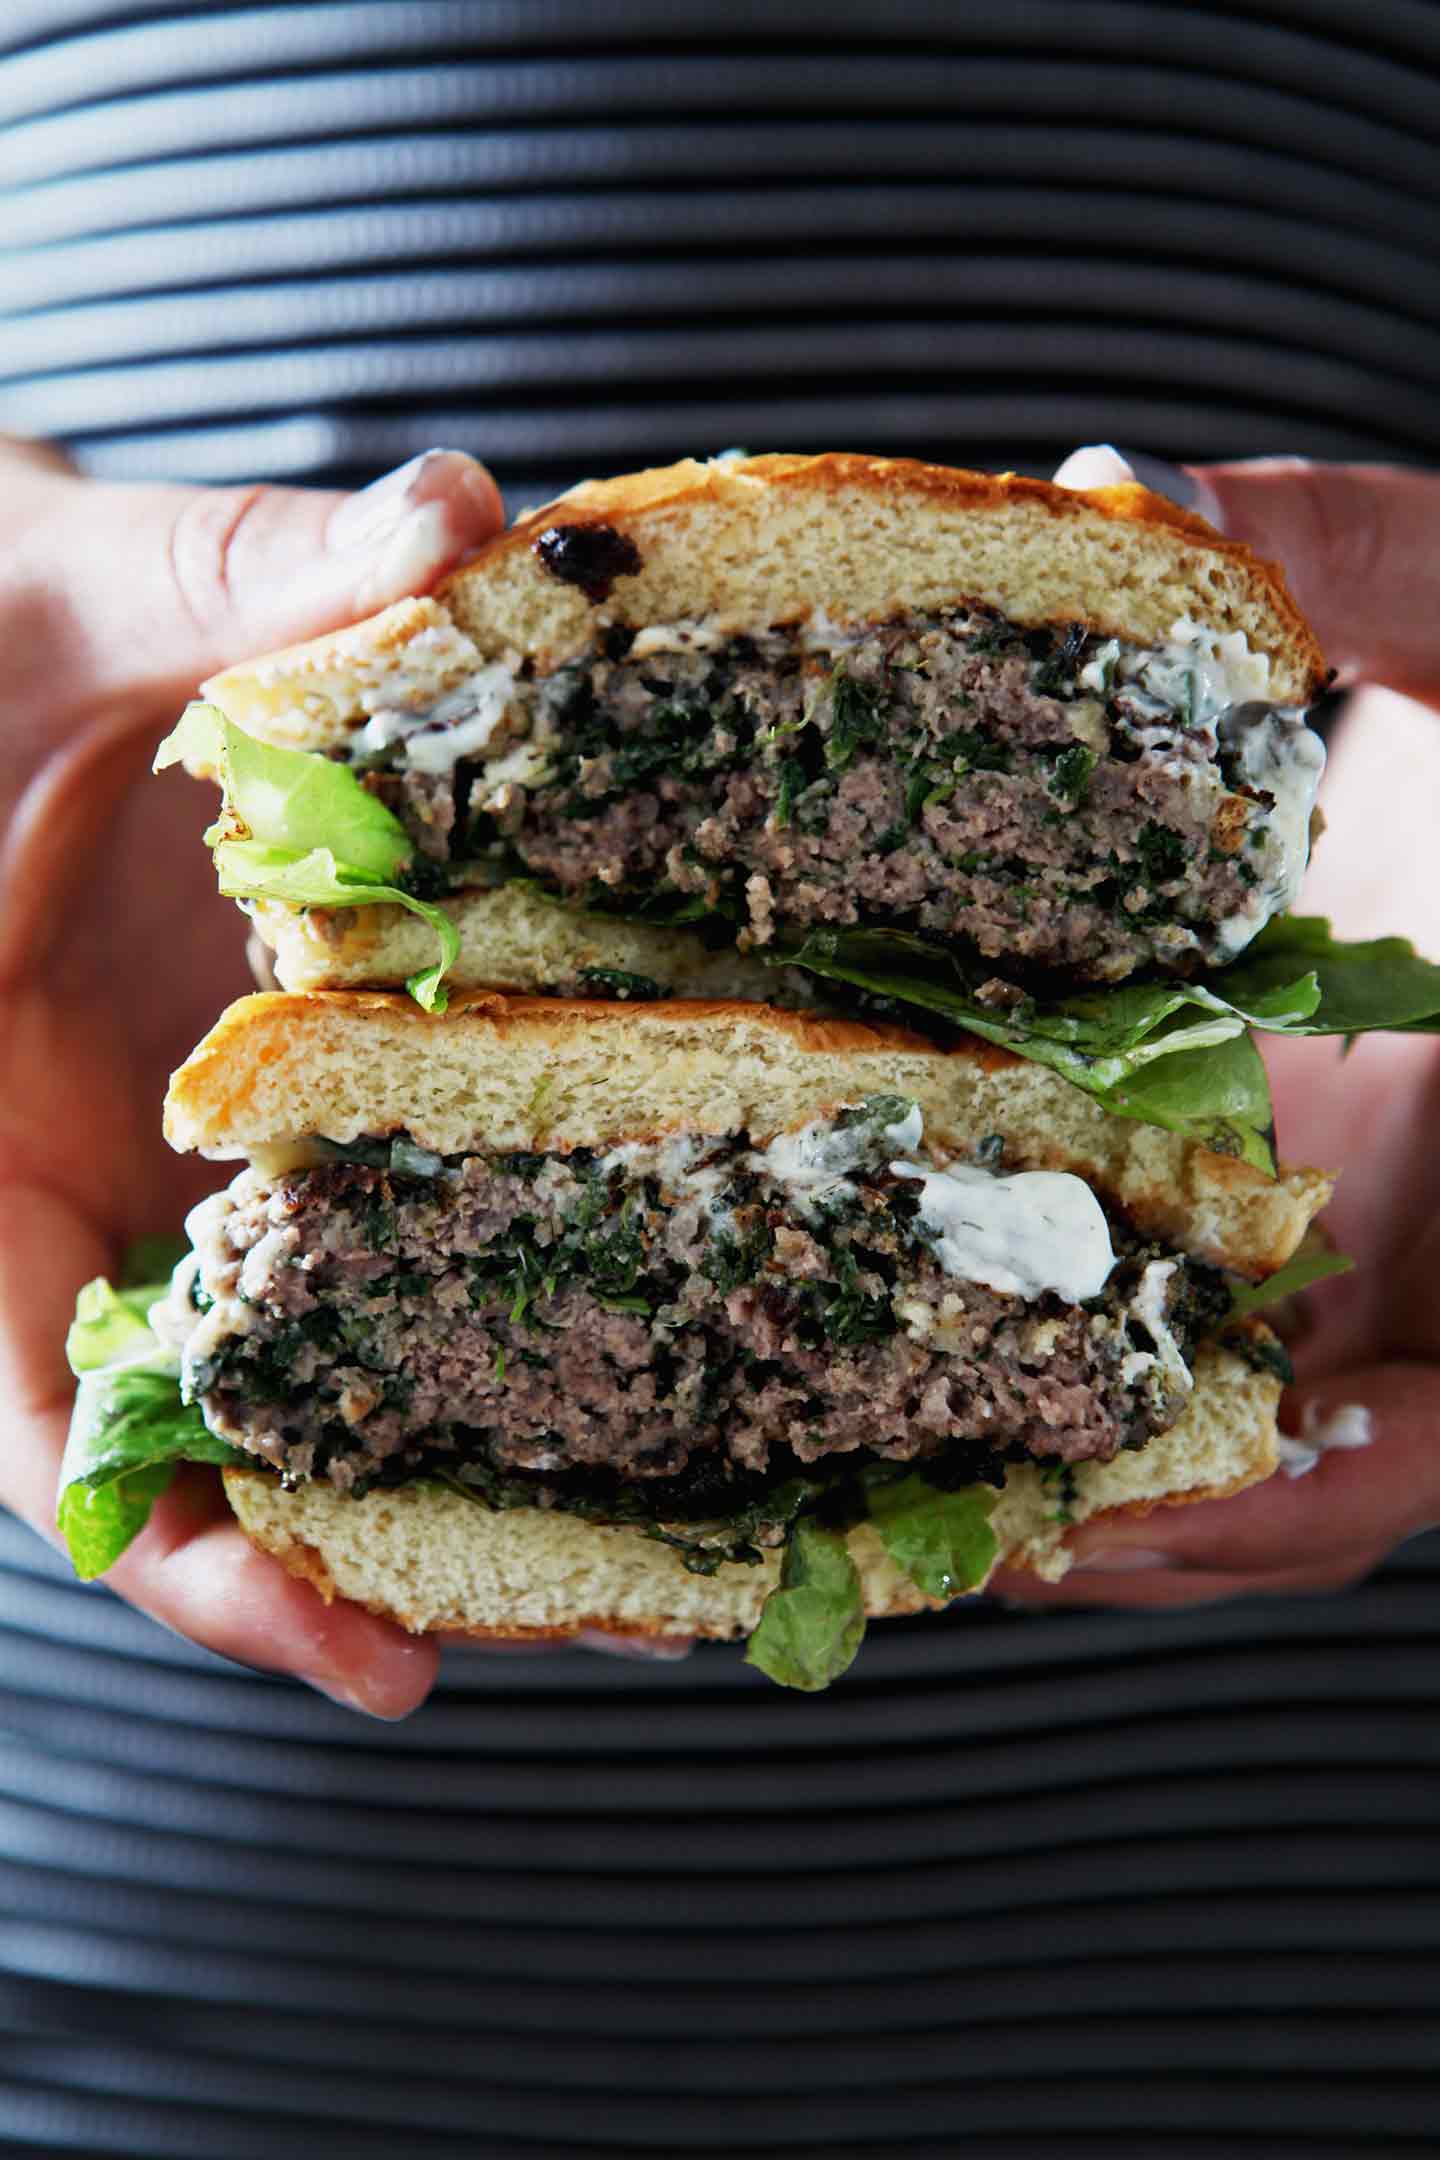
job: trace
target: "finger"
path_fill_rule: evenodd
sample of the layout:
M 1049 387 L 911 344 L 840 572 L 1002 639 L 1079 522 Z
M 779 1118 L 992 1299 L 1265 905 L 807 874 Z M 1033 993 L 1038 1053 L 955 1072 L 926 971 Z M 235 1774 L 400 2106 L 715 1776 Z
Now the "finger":
M 484 468 L 458 450 L 429 451 L 355 495 L 260 486 L 222 489 L 119 486 L 67 476 L 0 450 L 0 490 L 11 540 L 9 563 L 16 631 L 7 654 L 7 687 L 18 696 L 43 691 L 73 712 L 113 699 L 158 710 L 182 701 L 200 680 L 229 662 L 328 631 L 429 586 L 500 528 L 503 516 L 497 487 Z
M 596 1629 L 581 1630 L 576 1639 L 578 1646 L 606 1655 L 642 1661 L 674 1662 L 688 1657 L 694 1646 L 694 1638 L 682 1635 L 628 1633 Z
M 1317 1457 L 1306 1475 L 1282 1473 L 1226 1500 L 1156 1510 L 1143 1517 L 1121 1517 L 1078 1530 L 1069 1543 L 1074 1565 L 1063 1602 L 1114 1602 L 1115 1583 L 1123 1576 L 1123 1604 L 1186 1603 L 1191 1596 L 1247 1594 L 1260 1583 L 1288 1578 L 1298 1587 L 1347 1579 L 1366 1561 L 1440 1521 L 1440 1392 L 1434 1367 L 1414 1363 L 1367 1368 L 1334 1377 L 1287 1400 L 1285 1415 Z
M 1187 468 L 1214 500 L 1224 532 L 1279 562 L 1330 663 L 1347 679 L 1375 682 L 1432 702 L 1440 702 L 1440 478 L 1417 471 L 1378 465 L 1313 464 L 1301 459 L 1279 458 Z
M 240 1663 L 295 1675 L 333 1698 L 377 1717 L 397 1718 L 419 1706 L 433 1682 L 439 1658 L 435 1646 L 342 1601 L 328 1606 L 311 1586 L 290 1578 L 278 1562 L 252 1548 L 234 1521 L 215 1472 L 182 1472 L 145 1529 L 106 1578 L 113 1589 L 173 1632 Z M 102 1234 L 67 1202 L 35 1188 L 15 1184 L 4 1191 L 6 1235 L 0 1242 L 0 1383 L 4 1444 L 0 1457 L 0 1501 L 56 1544 L 55 1502 L 73 1386 L 62 1354 L 65 1325 L 78 1284 L 113 1267 L 113 1257 Z
M 679 1661 L 690 1654 L 695 1640 L 689 1636 L 629 1634 L 586 1628 L 575 1633 L 537 1637 L 487 1637 L 461 1631 L 439 1631 L 435 1638 L 441 1647 L 482 1653 L 488 1655 L 537 1656 L 580 1647 L 604 1655 L 665 1662 Z
M 1310 1596 L 1333 1594 L 1362 1581 L 1385 1556 L 1381 1550 L 1314 1567 L 1252 1574 L 1198 1570 L 1162 1565 L 1140 1569 L 1094 1568 L 1072 1572 L 1056 1583 L 1048 1583 L 1023 1570 L 1006 1570 L 993 1577 L 986 1591 L 1007 1605 L 1039 1609 L 1106 1609 L 1168 1611 L 1230 1601 L 1241 1597 Z
M 254 1548 L 237 1526 L 216 1473 L 193 1469 L 184 1472 L 156 1507 L 148 1525 L 107 1577 L 110 1587 L 173 1632 L 234 1661 L 299 1678 L 337 1702 L 375 1717 L 393 1721 L 412 1713 L 427 1697 L 438 1670 L 439 1650 L 430 1638 L 416 1637 L 340 1598 L 328 1604 L 311 1584 L 291 1578 L 276 1560 Z

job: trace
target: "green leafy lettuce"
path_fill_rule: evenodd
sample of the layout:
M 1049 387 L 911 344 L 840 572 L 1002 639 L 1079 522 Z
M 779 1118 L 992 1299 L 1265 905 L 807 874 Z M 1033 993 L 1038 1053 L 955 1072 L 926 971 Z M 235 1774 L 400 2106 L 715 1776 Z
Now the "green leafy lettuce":
M 979 1486 L 952 1492 L 939 1492 L 918 1474 L 875 1486 L 869 1495 L 869 1514 L 893 1564 L 931 1598 L 950 1600 L 984 1582 L 996 1560 L 998 1545 L 990 1520 L 997 1497 L 994 1491 Z
M 118 1288 L 101 1278 L 81 1288 L 66 1352 L 79 1384 L 60 1474 L 57 1520 L 78 1576 L 91 1580 L 111 1567 L 142 1529 L 181 1461 L 234 1465 L 251 1459 L 209 1433 L 196 1406 L 182 1402 L 176 1356 L 157 1339 L 147 1319 L 148 1309 L 166 1293 L 164 1281 Z
M 1240 961 L 1192 981 L 1125 984 L 1047 1001 L 1026 996 L 1002 1007 L 979 999 L 984 973 L 918 936 L 877 930 L 819 931 L 766 957 L 930 1013 L 1057 1071 L 1118 1115 L 1161 1126 L 1273 1171 L 1271 1101 L 1265 1072 L 1248 1030 L 1348 1037 L 1374 1028 L 1440 1030 L 1440 969 L 1420 958 L 1399 938 L 1348 945 L 1334 938 L 1322 918 L 1285 917 L 1266 926 Z
M 804 1517 L 794 1527 L 786 1545 L 779 1584 L 768 1597 L 746 1651 L 746 1660 L 783 1686 L 809 1692 L 821 1691 L 847 1670 L 855 1658 L 865 1632 L 866 1618 L 861 1583 L 843 1531 L 829 1529 Z
M 157 751 L 155 771 L 183 761 L 213 772 L 223 791 L 222 815 L 203 837 L 213 852 L 221 893 L 238 900 L 270 900 L 298 908 L 398 904 L 424 919 L 435 932 L 441 953 L 435 965 L 411 977 L 406 988 L 426 1010 L 444 1010 L 443 977 L 459 955 L 459 934 L 442 908 L 411 895 L 397 879 L 414 852 L 402 825 L 346 765 L 315 754 L 266 745 L 229 721 L 217 707 L 195 701 Z
M 781 1685 L 809 1692 L 821 1691 L 848 1669 L 859 1649 L 867 1625 L 862 1587 L 844 1532 L 809 1514 L 795 1521 L 785 1547 L 780 1580 L 767 1599 L 746 1651 L 746 1660 Z M 944 1493 L 916 1473 L 896 1479 L 882 1472 L 866 1479 L 866 1510 L 893 1565 L 928 1597 L 948 1600 L 984 1585 L 999 1549 L 990 1519 L 998 1495 L 984 1486 Z
M 1351 1271 L 1355 1263 L 1347 1256 L 1329 1249 L 1317 1241 L 1314 1245 L 1303 1244 L 1291 1260 L 1260 1284 L 1238 1286 L 1232 1292 L 1230 1318 L 1244 1317 L 1280 1303 L 1320 1280 Z

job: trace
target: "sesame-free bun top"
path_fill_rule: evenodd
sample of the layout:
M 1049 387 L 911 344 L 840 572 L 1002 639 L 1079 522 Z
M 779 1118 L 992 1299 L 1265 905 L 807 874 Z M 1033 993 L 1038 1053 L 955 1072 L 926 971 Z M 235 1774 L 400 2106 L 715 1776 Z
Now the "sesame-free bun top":
M 1077 622 L 1143 647 L 1162 643 L 1185 616 L 1221 634 L 1239 631 L 1270 660 L 1272 693 L 1279 703 L 1306 704 L 1325 680 L 1324 659 L 1278 568 L 1138 484 L 1075 491 L 1021 476 L 980 474 L 907 460 L 835 452 L 696 460 L 579 486 L 497 537 L 430 598 L 402 601 L 362 624 L 223 672 L 204 687 L 232 720 L 265 739 L 311 750 L 339 745 L 379 707 L 431 704 L 489 661 L 528 659 L 544 674 L 589 648 L 601 627 L 706 622 L 719 631 L 754 631 L 820 614 L 840 624 L 979 602 L 1026 627 Z M 544 538 L 567 528 L 593 540 L 602 527 L 620 543 L 609 553 L 631 566 L 591 581 L 588 593 L 546 567 L 564 555 Z
M 403 1131 L 440 1154 L 614 1145 L 679 1132 L 719 1136 L 744 1129 L 759 1141 L 881 1092 L 915 1098 L 933 1144 L 960 1152 L 992 1133 L 1004 1137 L 1009 1168 L 1066 1170 L 1084 1178 L 1150 1234 L 1250 1277 L 1262 1277 L 1287 1260 L 1330 1191 L 1323 1175 L 1300 1170 L 1275 1181 L 1249 1165 L 1140 1122 L 1116 1117 L 1059 1075 L 978 1041 L 946 1050 L 903 1028 L 805 1016 L 741 1002 L 666 1002 L 642 1005 L 460 994 L 444 1015 L 427 1015 L 404 995 L 344 991 L 253 995 L 232 1005 L 171 1080 L 164 1129 L 173 1146 L 231 1159 L 317 1136 L 339 1142 Z

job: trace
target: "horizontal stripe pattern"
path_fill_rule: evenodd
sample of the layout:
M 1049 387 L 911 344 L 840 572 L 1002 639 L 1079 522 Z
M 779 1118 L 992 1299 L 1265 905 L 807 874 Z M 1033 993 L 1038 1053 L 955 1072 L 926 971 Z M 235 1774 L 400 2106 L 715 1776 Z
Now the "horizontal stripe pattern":
M 1333 8 L 1294 5 L 1263 25 L 1243 11 L 1101 6 L 1024 5 L 995 23 L 977 8 L 904 7 L 884 37 L 852 7 L 850 49 L 814 50 L 821 10 L 743 9 L 722 52 L 699 10 L 464 6 L 299 5 L 206 12 L 204 38 L 183 7 L 135 24 L 94 12 L 0 66 L 1 304 L 13 319 L 0 356 L 0 424 L 61 437 L 105 476 L 358 478 L 444 434 L 494 464 L 513 504 L 588 473 L 749 441 L 848 439 L 1041 471 L 1076 438 L 1118 433 L 1148 452 L 1217 456 L 1263 447 L 1333 456 L 1434 458 L 1437 316 L 1433 17 L 1402 5 L 1359 48 Z
M 965 1610 L 875 1631 L 852 1675 L 824 1698 L 785 1698 L 719 1647 L 659 1668 L 583 1655 L 451 1658 L 431 1705 L 386 1729 L 176 1642 L 0 1523 L 0 2143 L 40 2153 L 517 2160 L 674 2153 L 1000 2160 L 1321 2160 L 1434 2151 L 1440 1844 L 1436 1831 L 1440 1539 L 1417 1540 L 1350 1596 L 1142 1617 Z M 514 507 L 592 473 L 728 446 L 840 442 L 1043 471 L 1076 440 L 1106 438 L 1172 458 L 1274 451 L 1434 462 L 1440 425 L 1440 237 L 1434 140 L 1440 12 L 1423 0 L 1194 7 L 1023 0 L 1000 12 L 953 0 L 687 7 L 670 0 L 354 0 L 227 8 L 127 0 L 12 0 L 0 14 L 0 428 L 56 434 L 99 476 L 355 481 L 443 439 L 491 460 Z

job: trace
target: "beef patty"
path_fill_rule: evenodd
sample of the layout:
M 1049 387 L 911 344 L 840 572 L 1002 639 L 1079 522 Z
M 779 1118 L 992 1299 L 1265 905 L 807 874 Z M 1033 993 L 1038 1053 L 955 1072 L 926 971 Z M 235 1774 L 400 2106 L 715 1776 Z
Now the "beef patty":
M 682 1513 L 697 1475 L 710 1495 L 844 1457 L 923 1464 L 960 1455 L 973 1466 L 1030 1456 L 1055 1465 L 1111 1456 L 1173 1423 L 1191 1386 L 1187 1362 L 1197 1336 L 1227 1302 L 1212 1270 L 1147 1244 L 1075 1179 L 1007 1177 L 997 1139 L 947 1168 L 919 1146 L 919 1110 L 883 1096 L 757 1151 L 744 1134 L 542 1155 L 431 1157 L 404 1141 L 360 1143 L 330 1161 L 276 1176 L 250 1170 L 191 1218 L 198 1261 L 173 1295 L 183 1306 L 185 1386 L 213 1429 L 297 1480 L 325 1476 L 341 1489 L 473 1465 L 545 1481 L 601 1472 Z M 1093 1296 L 1010 1292 L 957 1272 L 953 1226 L 933 1213 L 963 1192 L 968 1215 L 999 1199 L 1014 1251 L 1072 1237 L 1028 1215 L 1037 1185 L 1079 1201 L 1103 1255 Z M 1063 1283 L 1069 1261 L 1058 1247 L 1039 1261 Z M 1013 1279 L 983 1255 L 973 1265 L 993 1282 Z
M 400 817 L 418 852 L 411 879 L 425 895 L 486 876 L 525 873 L 572 902 L 728 915 L 743 945 L 768 946 L 818 925 L 899 927 L 1019 969 L 1114 982 L 1145 966 L 1182 974 L 1233 956 L 1295 893 L 1323 751 L 1298 717 L 1263 703 L 1264 662 L 1186 623 L 1166 647 L 1143 652 L 1073 627 L 1022 631 L 990 612 L 973 608 L 893 620 L 850 633 L 822 624 L 727 638 L 697 630 L 612 632 L 592 654 L 540 680 L 515 676 L 500 758 L 467 756 L 445 765 L 445 741 L 475 742 L 464 690 L 448 692 L 442 717 L 414 714 L 369 757 L 366 783 Z

